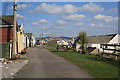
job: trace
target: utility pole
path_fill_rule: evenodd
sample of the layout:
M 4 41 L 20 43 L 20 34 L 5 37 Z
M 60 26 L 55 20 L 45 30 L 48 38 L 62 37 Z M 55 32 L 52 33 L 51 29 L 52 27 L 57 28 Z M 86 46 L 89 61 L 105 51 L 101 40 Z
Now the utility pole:
M 16 29 L 17 30 L 16 26 L 18 25 L 16 25 L 17 21 L 16 23 L 17 19 L 17 15 L 16 17 L 17 13 L 17 4 L 16 0 L 14 0 L 13 15 L 14 13 L 14 21 L 13 26 L 14 24 L 13 29 L 13 40 L 12 53 L 12 58 L 16 56 L 14 55 L 17 54 L 17 50 L 16 43 L 17 39 L 15 38 L 17 38 L 16 33 L 17 35 L 16 31 L 17 33 Z

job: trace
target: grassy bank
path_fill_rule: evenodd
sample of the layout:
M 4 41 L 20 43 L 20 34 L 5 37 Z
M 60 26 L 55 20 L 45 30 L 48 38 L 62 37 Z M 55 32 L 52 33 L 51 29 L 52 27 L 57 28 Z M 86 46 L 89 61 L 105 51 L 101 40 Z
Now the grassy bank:
M 74 63 L 84 69 L 88 72 L 93 76 L 97 78 L 118 78 L 118 66 L 120 65 L 116 64 L 119 62 L 112 60 L 101 60 L 100 58 L 93 55 L 81 54 L 79 54 L 74 51 L 68 52 L 58 51 L 58 52 L 54 49 L 49 48 L 47 49 L 53 53 L 53 54 L 58 55 L 65 58 L 66 59 Z

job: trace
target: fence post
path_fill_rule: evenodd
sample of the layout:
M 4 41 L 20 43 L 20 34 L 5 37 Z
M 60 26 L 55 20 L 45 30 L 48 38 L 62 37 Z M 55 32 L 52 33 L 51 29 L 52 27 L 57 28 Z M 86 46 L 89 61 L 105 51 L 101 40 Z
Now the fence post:
M 114 49 L 115 56 L 115 60 L 117 60 L 118 59 L 117 54 L 117 53 L 116 49 L 117 51 L 116 46 L 114 46 L 115 51 Z
M 10 47 L 10 56 L 9 56 L 11 60 L 12 56 L 12 40 L 10 40 L 10 45 L 9 43 Z
M 102 49 L 103 49 L 102 55 L 102 59 L 103 59 L 104 47 L 103 43 L 102 45 Z

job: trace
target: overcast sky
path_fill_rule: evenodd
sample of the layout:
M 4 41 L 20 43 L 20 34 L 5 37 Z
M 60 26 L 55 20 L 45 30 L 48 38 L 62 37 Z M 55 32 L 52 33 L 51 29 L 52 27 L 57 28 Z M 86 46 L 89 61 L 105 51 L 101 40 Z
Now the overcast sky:
M 37 37 L 41 35 L 43 32 L 44 36 L 72 36 L 76 37 L 77 36 L 79 32 L 85 31 L 87 32 L 89 36 L 93 36 L 109 34 L 118 33 L 118 3 L 116 2 L 45 2 L 47 3 L 39 2 L 22 2 L 22 4 L 18 2 L 18 12 L 17 17 L 18 15 L 18 20 L 19 24 L 22 24 L 23 22 L 22 20 L 24 20 L 24 26 L 26 32 L 31 32 Z M 11 15 L 13 11 L 12 3 L 9 3 L 9 4 L 7 7 L 6 12 L 5 9 L 6 7 L 4 7 L 7 3 L 3 3 L 3 11 L 3 15 Z M 22 12 L 21 9 L 21 5 L 22 7 Z

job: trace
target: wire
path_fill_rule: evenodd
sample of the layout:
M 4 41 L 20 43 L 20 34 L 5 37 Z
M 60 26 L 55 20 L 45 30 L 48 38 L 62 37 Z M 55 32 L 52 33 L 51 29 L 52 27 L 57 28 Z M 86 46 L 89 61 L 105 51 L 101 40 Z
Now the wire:
M 20 1 L 21 7 L 21 12 L 22 16 L 24 16 L 23 12 L 22 3 Z M 24 19 L 22 18 L 23 26 L 24 24 Z
M 21 10 L 22 16 L 24 16 L 23 12 L 22 3 L 20 1 L 21 6 Z M 23 24 L 24 26 L 24 19 L 22 17 Z

